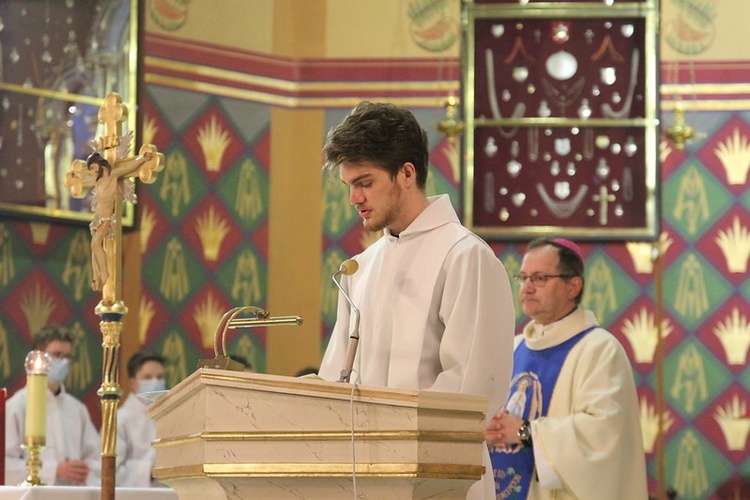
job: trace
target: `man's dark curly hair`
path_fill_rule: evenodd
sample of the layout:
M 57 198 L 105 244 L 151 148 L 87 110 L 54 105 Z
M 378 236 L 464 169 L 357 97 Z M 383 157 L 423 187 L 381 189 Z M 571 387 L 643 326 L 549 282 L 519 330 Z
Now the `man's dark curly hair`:
M 388 171 L 392 178 L 396 177 L 404 163 L 410 162 L 415 166 L 417 186 L 424 191 L 428 171 L 429 151 L 427 134 L 421 127 L 412 113 L 407 110 L 388 103 L 375 103 L 363 101 L 354 108 L 344 121 L 329 132 L 323 150 L 325 171 L 330 172 L 335 170 L 343 163 L 359 163 L 370 162 Z

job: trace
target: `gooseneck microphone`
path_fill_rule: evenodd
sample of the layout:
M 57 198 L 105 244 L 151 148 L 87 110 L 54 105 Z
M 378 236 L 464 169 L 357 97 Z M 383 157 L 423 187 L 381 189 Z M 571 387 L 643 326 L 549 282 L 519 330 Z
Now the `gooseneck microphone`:
M 349 336 L 349 340 L 344 367 L 341 371 L 340 377 L 336 382 L 342 382 L 349 383 L 359 340 L 360 312 L 340 283 L 340 277 L 344 275 L 352 275 L 357 271 L 359 266 L 356 260 L 348 259 L 341 264 L 338 270 L 333 274 L 332 279 L 348 303 L 355 316 L 355 322 L 354 327 Z

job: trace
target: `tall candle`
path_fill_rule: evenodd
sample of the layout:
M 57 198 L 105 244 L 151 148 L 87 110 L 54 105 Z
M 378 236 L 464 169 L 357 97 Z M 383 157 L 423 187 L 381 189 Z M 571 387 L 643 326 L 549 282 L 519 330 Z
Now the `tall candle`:
M 27 372 L 26 399 L 25 436 L 27 442 L 31 441 L 38 444 L 44 444 L 46 436 L 47 390 L 47 375 L 50 363 L 49 356 L 41 351 L 32 351 L 26 356 L 25 366 Z

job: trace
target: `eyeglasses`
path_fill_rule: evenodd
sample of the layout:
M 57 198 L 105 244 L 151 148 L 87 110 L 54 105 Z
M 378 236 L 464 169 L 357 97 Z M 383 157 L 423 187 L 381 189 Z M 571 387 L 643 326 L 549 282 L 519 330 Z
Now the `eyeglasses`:
M 544 287 L 549 279 L 556 278 L 571 278 L 572 276 L 567 274 L 563 274 L 553 275 L 547 274 L 537 273 L 532 275 L 518 274 L 512 277 L 517 282 L 519 286 L 523 286 L 527 279 L 530 280 L 534 287 Z

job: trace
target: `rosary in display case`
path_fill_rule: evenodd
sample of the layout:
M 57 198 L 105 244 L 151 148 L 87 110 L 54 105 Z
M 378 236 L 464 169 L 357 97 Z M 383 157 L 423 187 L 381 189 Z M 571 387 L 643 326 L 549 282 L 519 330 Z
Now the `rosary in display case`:
M 658 237 L 658 125 L 657 40 L 658 6 L 655 0 L 631 1 L 605 0 L 542 2 L 509 0 L 464 2 L 465 48 L 463 78 L 466 122 L 464 180 L 464 224 L 485 238 L 526 238 L 550 234 L 586 239 L 614 240 L 651 239 Z

